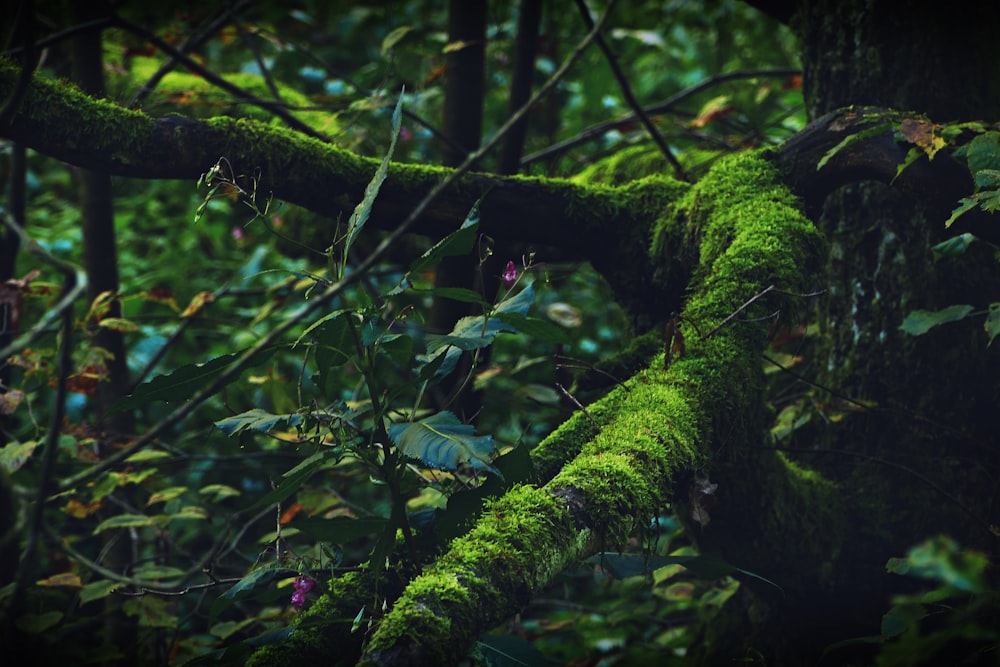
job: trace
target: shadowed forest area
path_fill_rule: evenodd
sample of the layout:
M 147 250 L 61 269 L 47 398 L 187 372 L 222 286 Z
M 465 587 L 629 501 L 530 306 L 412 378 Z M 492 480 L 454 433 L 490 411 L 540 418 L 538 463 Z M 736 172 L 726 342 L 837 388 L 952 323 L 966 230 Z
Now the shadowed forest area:
M 604 665 L 1000 665 L 1000 444 L 997 439 L 1000 308 L 1000 81 L 993 70 L 1000 7 L 830 0 L 322 2 L 136 3 L 14 2 L 0 35 L 0 645 L 29 665 Z

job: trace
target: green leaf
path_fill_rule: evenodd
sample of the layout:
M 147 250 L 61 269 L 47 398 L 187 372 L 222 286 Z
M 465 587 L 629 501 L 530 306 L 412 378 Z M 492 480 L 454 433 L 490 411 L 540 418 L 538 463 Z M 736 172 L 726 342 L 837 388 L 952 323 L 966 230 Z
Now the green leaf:
M 525 639 L 511 635 L 482 635 L 476 643 L 475 650 L 483 663 L 488 667 L 549 667 L 552 663 L 532 643 Z
M 519 445 L 495 460 L 493 464 L 500 472 L 503 477 L 491 476 L 478 486 L 455 493 L 448 498 L 446 509 L 437 511 L 433 526 L 435 538 L 442 547 L 469 530 L 474 519 L 479 516 L 486 498 L 499 496 L 514 484 L 533 482 L 535 472 L 528 446 Z
M 436 243 L 411 264 L 406 276 L 409 277 L 436 266 L 446 257 L 467 254 L 471 251 L 478 236 L 479 212 L 480 201 L 476 202 L 459 228 L 452 232 Z
M 310 476 L 330 459 L 340 455 L 340 449 L 326 448 L 312 455 L 284 474 L 285 479 L 276 487 L 255 502 L 247 511 L 252 511 L 268 505 L 272 505 L 282 501 L 300 488 Z
M 169 501 L 179 497 L 188 491 L 186 486 L 175 486 L 160 490 L 152 494 L 146 503 L 147 507 L 156 503 Z
M 99 580 L 84 585 L 80 592 L 80 599 L 81 605 L 91 601 L 105 598 L 115 590 L 125 586 L 123 583 L 109 580 Z
M 9 473 L 13 473 L 22 467 L 31 457 L 39 444 L 38 441 L 32 440 L 19 443 L 15 442 L 8 443 L 0 449 L 0 468 Z
M 853 134 L 849 135 L 826 153 L 817 163 L 816 170 L 819 171 L 831 159 L 842 150 L 856 143 L 878 135 L 887 132 L 892 129 L 892 123 L 887 122 L 877 124 Z
M 268 566 L 253 570 L 241 579 L 213 602 L 209 611 L 209 617 L 213 620 L 232 603 L 250 596 L 256 589 L 267 586 L 276 580 L 296 574 L 295 570 L 283 567 Z
M 135 578 L 148 581 L 179 578 L 184 576 L 185 572 L 181 569 L 176 567 L 154 564 L 139 566 L 131 573 Z
M 427 354 L 416 358 L 424 364 L 435 360 L 443 354 L 446 358 L 436 372 L 434 376 L 446 376 L 454 370 L 461 352 L 486 347 L 492 344 L 497 334 L 503 332 L 516 333 L 517 329 L 501 320 L 504 315 L 515 314 L 526 315 L 534 299 L 533 286 L 529 285 L 515 296 L 504 301 L 495 309 L 494 316 L 486 320 L 484 316 L 469 316 L 461 318 L 448 336 L 431 334 L 426 335 Z
M 422 294 L 430 294 L 434 296 L 450 299 L 461 302 L 470 303 L 475 303 L 485 307 L 490 306 L 489 302 L 485 300 L 481 294 L 472 290 L 466 288 L 446 287 L 440 287 L 423 290 L 416 290 Z
M 392 116 L 392 128 L 390 144 L 386 154 L 366 188 L 363 198 L 355 208 L 347 224 L 347 229 L 343 247 L 343 257 L 345 261 L 359 233 L 369 219 L 374 202 L 381 186 L 387 177 L 389 166 L 399 134 L 401 123 L 401 107 L 404 96 L 401 92 Z
M 41 634 L 59 623 L 63 618 L 63 612 L 57 611 L 50 611 L 38 614 L 29 612 L 14 619 L 16 627 L 27 634 Z
M 1000 183 L 1000 171 L 993 169 L 984 169 L 975 173 L 975 182 L 978 187 L 983 188 L 996 188 Z
M 945 222 L 945 227 L 948 228 L 963 214 L 976 207 L 979 203 L 977 196 L 963 198 L 961 199 L 958 206 L 954 209 L 949 217 Z
M 977 239 L 972 233 L 963 233 L 948 239 L 931 247 L 935 261 L 944 257 L 956 257 L 963 254 L 971 243 Z
M 988 345 L 991 345 L 994 339 L 1000 332 L 1000 303 L 991 303 L 989 309 L 984 326 L 985 329 L 989 338 Z
M 147 450 L 149 449 L 139 451 L 124 460 L 129 463 L 145 462 L 173 458 L 174 455 L 168 452 L 157 450 Z
M 970 173 L 975 174 L 983 170 L 1000 170 L 1000 132 L 990 131 L 979 135 L 973 138 L 966 151 L 967 163 Z
M 107 530 L 119 528 L 128 528 L 152 526 L 156 524 L 155 517 L 133 514 L 122 514 L 110 518 L 102 522 L 93 530 L 92 534 L 95 535 Z
M 680 564 L 700 578 L 708 580 L 712 580 L 738 573 L 755 578 L 782 591 L 781 587 L 768 579 L 757 574 L 731 565 L 716 554 L 665 556 L 647 556 L 640 554 L 621 554 L 610 552 L 602 552 L 589 557 L 585 562 L 599 564 L 611 575 L 620 579 L 647 574 L 661 567 L 669 565 Z
M 383 518 L 373 517 L 356 518 L 342 517 L 335 517 L 327 519 L 316 517 L 310 518 L 297 518 L 289 524 L 289 528 L 295 528 L 309 535 L 318 541 L 337 544 L 341 544 L 377 533 L 385 528 L 387 520 Z
M 926 154 L 924 150 L 918 146 L 911 147 L 903 161 L 897 167 L 896 173 L 889 185 L 896 180 L 905 169 L 911 165 L 921 157 Z
M 381 53 L 384 57 L 394 48 L 396 44 L 403 40 L 407 34 L 413 30 L 412 26 L 405 25 L 394 29 L 383 38 L 381 46 Z
M 503 322 L 513 327 L 518 331 L 539 341 L 560 344 L 569 343 L 568 333 L 561 327 L 549 321 L 515 312 L 498 313 L 497 318 Z
M 218 501 L 228 497 L 232 497 L 241 495 L 241 492 L 233 487 L 223 484 L 211 484 L 199 489 L 198 493 L 204 495 L 210 495 L 214 496 L 214 500 Z
M 492 437 L 475 435 L 473 426 L 464 424 L 451 412 L 443 411 L 417 422 L 391 424 L 389 430 L 390 438 L 404 455 L 417 460 L 434 469 L 454 471 L 464 464 L 499 476 L 500 472 L 490 464 L 490 458 L 496 449 Z
M 210 384 L 244 354 L 246 350 L 214 358 L 206 363 L 185 365 L 168 374 L 160 375 L 141 385 L 131 394 L 118 401 L 113 409 L 119 411 L 135 409 L 152 402 L 164 402 L 185 401 L 206 386 Z M 242 371 L 265 362 L 274 354 L 277 348 L 273 347 L 256 352 L 244 365 Z
M 907 316 L 899 328 L 910 335 L 918 336 L 926 333 L 932 328 L 938 325 L 962 320 L 973 311 L 973 306 L 964 304 L 950 306 L 937 311 L 915 310 Z
M 215 426 L 229 437 L 248 430 L 264 433 L 269 432 L 280 424 L 285 423 L 294 427 L 302 424 L 302 415 L 295 413 L 278 415 L 272 414 L 259 408 L 254 408 L 247 411 L 225 419 L 214 422 Z
M 383 337 L 380 344 L 377 349 L 378 352 L 387 356 L 394 362 L 397 367 L 408 370 L 414 359 L 413 348 L 415 343 L 410 336 L 403 334 L 388 335 Z

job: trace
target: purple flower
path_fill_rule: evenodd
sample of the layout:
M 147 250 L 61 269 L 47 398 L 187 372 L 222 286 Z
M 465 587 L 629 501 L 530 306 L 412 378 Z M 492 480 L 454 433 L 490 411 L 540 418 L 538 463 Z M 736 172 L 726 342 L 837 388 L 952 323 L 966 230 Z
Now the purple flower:
M 300 576 L 292 583 L 295 590 L 291 598 L 291 603 L 297 610 L 302 608 L 305 602 L 307 593 L 315 587 L 316 582 L 308 577 Z
M 505 269 L 502 275 L 502 280 L 505 288 L 510 289 L 516 281 L 518 277 L 517 267 L 512 260 L 507 262 Z

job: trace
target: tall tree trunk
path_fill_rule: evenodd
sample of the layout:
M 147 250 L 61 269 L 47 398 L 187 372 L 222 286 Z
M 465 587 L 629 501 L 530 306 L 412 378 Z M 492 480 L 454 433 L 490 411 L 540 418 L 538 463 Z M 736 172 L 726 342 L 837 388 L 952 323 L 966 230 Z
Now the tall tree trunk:
M 79 173 L 79 186 L 83 243 L 83 264 L 88 280 L 88 298 L 91 303 L 100 295 L 107 292 L 117 295 L 119 285 L 111 176 L 106 173 L 82 169 Z M 100 454 L 112 453 L 114 445 L 128 438 L 135 431 L 134 416 L 130 411 L 112 412 L 111 407 L 131 390 L 125 344 L 121 331 L 98 326 L 91 334 L 92 345 L 108 352 L 106 381 L 99 383 L 96 394 L 96 417 L 102 430 L 107 433 L 99 440 Z M 105 97 L 101 32 L 88 30 L 73 38 L 72 55 L 73 77 L 82 90 L 97 98 Z M 122 612 L 122 599 L 110 595 L 105 605 L 104 643 L 122 655 L 122 664 L 136 664 L 136 627 L 134 619 L 128 618 Z M 126 529 L 107 532 L 105 566 L 122 573 L 132 560 L 129 533 Z M 75 23 L 83 23 L 101 17 L 106 10 L 100 3 L 73 3 Z M 116 297 L 111 300 L 107 317 L 121 317 L 120 304 Z
M 818 224 L 830 242 L 827 277 L 813 286 L 825 290 L 819 310 L 821 335 L 807 356 L 812 361 L 806 376 L 832 391 L 813 389 L 812 424 L 787 439 L 790 458 L 837 483 L 847 523 L 840 546 L 821 560 L 812 584 L 787 593 L 781 602 L 748 592 L 744 602 L 751 615 L 775 617 L 768 630 L 733 652 L 716 643 L 714 658 L 746 656 L 749 649 L 762 649 L 770 664 L 812 664 L 830 642 L 847 637 L 879 636 L 881 619 L 905 578 L 885 573 L 886 560 L 939 533 L 948 533 L 964 546 L 998 550 L 989 526 L 998 522 L 995 476 L 1000 459 L 995 437 L 1000 355 L 987 353 L 982 319 L 970 318 L 913 338 L 898 328 L 909 311 L 969 303 L 981 310 L 999 295 L 982 287 L 1000 285 L 1000 270 L 986 247 L 974 247 L 959 261 L 935 261 L 930 247 L 950 236 L 939 210 L 931 211 L 879 182 L 843 187 L 828 198 Z M 841 107 L 860 104 L 926 111 L 933 121 L 1000 117 L 1000 85 L 985 67 L 1000 24 L 1000 6 L 950 7 L 947 12 L 921 3 L 830 2 L 800 1 L 793 21 L 802 43 L 806 102 L 812 118 Z M 780 559 L 773 574 L 778 581 L 791 565 L 780 555 L 811 536 L 789 533 L 781 544 L 738 543 L 738 532 L 720 537 L 736 563 L 768 573 L 767 557 Z M 768 515 L 779 517 L 792 508 L 758 507 L 744 525 L 763 525 Z M 874 406 L 865 410 L 843 398 Z M 736 472 L 739 479 L 753 474 L 746 469 Z M 719 508 L 720 524 L 728 510 Z
M 454 48 L 448 53 L 444 109 L 443 130 L 454 144 L 444 146 L 443 165 L 457 166 L 479 147 L 481 139 L 485 83 L 485 56 L 487 4 L 484 0 L 450 0 L 448 8 L 449 44 Z M 455 287 L 474 288 L 476 284 L 479 256 L 478 243 L 472 254 L 447 258 L 438 266 L 435 281 L 436 287 Z M 430 314 L 428 325 L 432 331 L 447 333 L 461 317 L 471 314 L 468 304 L 439 297 L 435 302 Z M 464 398 L 471 395 L 471 381 L 466 392 L 464 378 L 473 371 L 470 354 L 466 352 L 455 374 L 454 386 L 448 384 L 448 390 L 457 400 L 454 410 L 464 419 L 471 419 L 476 411 L 478 402 Z

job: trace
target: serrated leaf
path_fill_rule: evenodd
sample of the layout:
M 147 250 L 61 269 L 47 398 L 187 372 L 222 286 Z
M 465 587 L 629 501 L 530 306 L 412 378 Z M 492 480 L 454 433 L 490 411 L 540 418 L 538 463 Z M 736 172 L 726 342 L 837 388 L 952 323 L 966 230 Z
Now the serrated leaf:
M 978 135 L 971 140 L 966 151 L 967 164 L 970 172 L 974 174 L 980 171 L 988 169 L 1000 170 L 1000 132 L 990 131 Z
M 293 427 L 301 425 L 302 421 L 302 415 L 296 413 L 277 415 L 268 412 L 259 408 L 255 408 L 225 419 L 214 422 L 215 426 L 229 437 L 248 430 L 262 433 L 266 433 L 283 423 Z
M 949 217 L 945 222 L 945 227 L 948 228 L 962 215 L 977 206 L 979 201 L 976 195 L 972 197 L 966 197 L 961 199 L 958 206 L 954 209 Z
M 996 188 L 1000 183 L 1000 170 L 992 169 L 983 169 L 975 173 L 974 181 L 977 186 L 981 188 Z
M 190 364 L 183 366 L 168 374 L 160 375 L 141 385 L 131 394 L 123 398 L 115 404 L 113 411 L 131 410 L 152 402 L 185 401 L 225 372 L 230 365 L 241 357 L 245 351 L 220 356 L 201 364 Z M 272 347 L 255 353 L 244 365 L 244 370 L 265 362 L 275 353 L 276 349 Z
M 390 424 L 389 432 L 390 438 L 399 450 L 405 455 L 435 469 L 453 471 L 465 465 L 500 476 L 500 472 L 489 463 L 495 449 L 493 438 L 488 435 L 477 436 L 473 427 L 463 423 L 451 412 L 443 411 L 417 422 Z
M 910 335 L 917 336 L 925 334 L 932 328 L 936 326 L 961 320 L 974 310 L 972 305 L 963 304 L 949 306 L 937 311 L 915 310 L 907 316 L 899 328 Z

